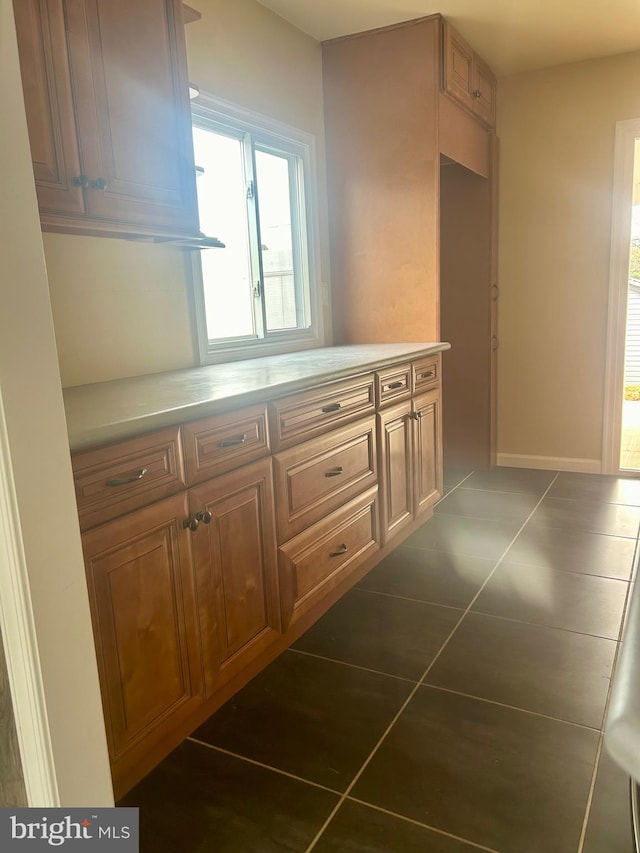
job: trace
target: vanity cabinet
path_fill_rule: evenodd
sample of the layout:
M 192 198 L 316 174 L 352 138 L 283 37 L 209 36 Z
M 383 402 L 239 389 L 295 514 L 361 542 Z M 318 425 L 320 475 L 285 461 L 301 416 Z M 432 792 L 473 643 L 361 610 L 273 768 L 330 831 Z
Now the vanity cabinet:
M 105 720 L 116 797 L 122 795 L 248 680 L 299 637 L 339 597 L 428 516 L 441 493 L 440 352 L 371 369 L 364 368 L 331 381 L 310 381 L 291 393 L 236 405 L 228 401 L 214 414 L 111 443 L 72 452 L 72 459 Z M 141 404 L 131 380 L 124 380 L 134 406 Z
M 114 236 L 192 236 L 199 235 L 182 2 L 175 0 L 14 0 L 20 61 L 30 141 L 42 226 L 46 230 Z

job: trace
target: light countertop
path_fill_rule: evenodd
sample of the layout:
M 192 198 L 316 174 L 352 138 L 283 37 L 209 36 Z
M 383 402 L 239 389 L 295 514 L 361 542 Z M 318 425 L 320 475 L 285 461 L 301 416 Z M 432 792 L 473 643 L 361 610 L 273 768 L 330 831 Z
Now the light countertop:
M 148 375 L 69 388 L 64 391 L 64 398 L 70 447 L 75 450 L 141 434 L 151 430 L 197 419 L 234 407 L 272 399 L 303 389 L 310 384 L 338 379 L 449 349 L 450 344 L 442 342 L 357 345 L 323 348 L 294 353 Z

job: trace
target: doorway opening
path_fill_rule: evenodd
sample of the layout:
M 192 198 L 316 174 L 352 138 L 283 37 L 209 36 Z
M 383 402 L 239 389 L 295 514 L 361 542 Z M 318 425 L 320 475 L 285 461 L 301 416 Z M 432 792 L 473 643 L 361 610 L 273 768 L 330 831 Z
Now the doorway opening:
M 640 286 L 637 282 L 640 275 L 640 227 L 640 118 L 617 122 L 615 133 L 608 316 L 603 423 L 602 474 L 640 475 L 640 398 L 640 376 Z
M 634 156 L 629 267 L 625 337 L 624 386 L 622 409 L 622 423 L 620 449 L 620 471 L 640 472 L 640 139 L 634 139 Z

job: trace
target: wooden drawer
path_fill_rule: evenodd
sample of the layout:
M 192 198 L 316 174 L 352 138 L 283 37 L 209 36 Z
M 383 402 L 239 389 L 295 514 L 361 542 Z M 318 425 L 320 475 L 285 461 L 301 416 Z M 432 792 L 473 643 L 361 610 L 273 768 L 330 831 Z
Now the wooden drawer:
M 438 385 L 440 381 L 441 363 L 440 354 L 435 355 L 413 363 L 413 394 L 418 393 Z
M 283 627 L 289 626 L 346 577 L 353 570 L 379 548 L 377 496 L 377 487 L 374 487 L 291 540 L 279 548 L 279 566 Z
M 274 458 L 278 536 L 280 543 L 287 540 L 377 482 L 376 441 L 375 415 L 363 420 L 277 454 Z
M 293 444 L 316 436 L 336 426 L 350 422 L 364 415 L 375 412 L 374 378 L 372 373 L 359 377 L 332 383 L 270 403 L 272 431 L 274 450 L 280 450 Z
M 412 384 L 412 368 L 411 364 L 404 364 L 391 367 L 381 371 L 376 371 L 376 398 L 377 406 L 380 407 L 390 403 L 399 401 L 409 397 L 411 393 Z
M 261 404 L 230 413 L 214 416 L 187 424 L 183 428 L 183 434 L 187 479 L 190 485 L 206 481 L 217 475 L 258 459 L 269 454 L 269 439 L 266 406 Z
M 186 485 L 183 460 L 178 427 L 172 427 L 137 438 L 73 455 L 72 460 L 77 505 L 81 530 L 86 530 L 129 512 L 181 491 Z

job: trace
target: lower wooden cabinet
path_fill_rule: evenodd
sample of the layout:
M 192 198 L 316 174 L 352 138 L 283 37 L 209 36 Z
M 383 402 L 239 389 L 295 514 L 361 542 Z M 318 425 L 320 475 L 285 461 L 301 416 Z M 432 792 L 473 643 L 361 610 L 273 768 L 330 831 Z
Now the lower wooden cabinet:
M 190 530 L 194 556 L 200 632 L 204 669 L 205 692 L 209 698 L 220 686 L 239 673 L 247 664 L 264 651 L 280 633 L 280 616 L 271 460 L 267 458 L 216 478 L 190 490 L 191 521 L 196 530 Z
M 409 401 L 389 407 L 379 414 L 380 450 L 382 540 L 384 544 L 390 541 L 412 521 L 430 509 L 442 494 L 441 427 L 440 390 L 436 388 Z
M 83 534 L 83 545 L 107 735 L 115 782 L 120 773 L 125 775 L 143 752 L 148 753 L 177 725 L 190 716 L 203 701 L 201 666 L 190 535 L 182 525 L 188 514 L 187 496 L 183 492 Z
M 116 796 L 121 796 L 256 673 L 295 640 L 360 577 L 426 518 L 442 491 L 441 422 L 439 378 L 440 362 L 438 354 L 280 398 L 74 454 L 73 465 L 108 743 Z M 296 417 L 287 422 L 290 434 L 279 435 L 275 454 L 269 434 L 287 420 L 282 413 L 299 415 L 305 428 L 295 434 Z M 328 421 L 320 432 L 318 412 Z M 266 420 L 268 402 L 273 423 Z
M 279 552 L 283 620 L 285 628 L 293 624 L 354 569 L 379 548 L 377 492 L 378 488 L 374 487 L 281 546 Z

